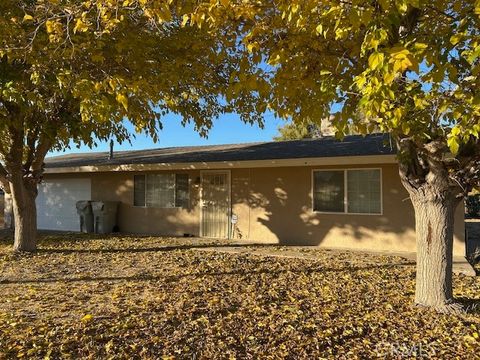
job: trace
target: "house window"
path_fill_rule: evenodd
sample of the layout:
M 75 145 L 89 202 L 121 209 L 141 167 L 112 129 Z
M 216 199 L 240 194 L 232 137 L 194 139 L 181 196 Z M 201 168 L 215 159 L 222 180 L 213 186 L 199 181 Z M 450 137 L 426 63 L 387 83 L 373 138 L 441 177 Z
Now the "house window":
M 161 208 L 187 208 L 189 201 L 189 179 L 187 174 L 150 174 L 146 175 L 138 175 L 134 176 L 134 206 L 152 207 Z
M 314 208 L 316 211 L 331 212 L 345 212 L 345 207 L 344 201 L 345 195 L 344 171 L 316 171 L 314 174 Z
M 145 206 L 146 202 L 146 195 L 145 191 L 146 187 L 145 183 L 146 181 L 146 176 L 144 175 L 135 175 L 134 178 L 134 206 Z
M 381 183 L 381 169 L 356 169 L 354 170 L 325 170 L 314 171 L 313 176 L 313 210 L 319 212 L 340 213 L 363 214 L 381 214 L 382 210 Z
M 347 170 L 347 210 L 349 213 L 374 214 L 381 214 L 381 181 L 380 170 Z
M 186 174 L 176 174 L 175 179 L 176 177 L 175 192 L 175 205 L 176 207 L 187 208 L 189 207 L 189 176 Z

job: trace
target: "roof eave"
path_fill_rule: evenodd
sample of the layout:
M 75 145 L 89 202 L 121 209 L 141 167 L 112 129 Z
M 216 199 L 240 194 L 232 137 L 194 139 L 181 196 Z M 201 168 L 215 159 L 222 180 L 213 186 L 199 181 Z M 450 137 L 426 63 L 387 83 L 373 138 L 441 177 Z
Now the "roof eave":
M 61 167 L 49 167 L 45 169 L 45 174 L 76 173 L 104 172 L 123 171 L 137 172 L 142 171 L 169 170 L 199 170 L 240 168 L 285 167 L 312 166 L 362 165 L 375 164 L 393 164 L 397 162 L 395 154 L 384 154 L 382 155 L 346 156 L 306 158 L 263 160 L 229 161 L 207 162 L 175 163 L 134 164 L 114 165 L 96 165 Z

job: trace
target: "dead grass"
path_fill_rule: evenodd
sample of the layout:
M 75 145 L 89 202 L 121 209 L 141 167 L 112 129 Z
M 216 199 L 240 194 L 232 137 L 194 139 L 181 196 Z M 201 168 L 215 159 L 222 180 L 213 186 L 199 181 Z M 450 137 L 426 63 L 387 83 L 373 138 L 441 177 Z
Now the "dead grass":
M 198 249 L 213 245 L 221 247 L 222 243 L 196 239 L 133 237 L 99 237 L 57 234 L 42 237 L 39 253 L 32 255 L 15 255 L 10 252 L 9 236 L 4 236 L 0 243 L 0 358 L 76 358 L 149 359 L 168 358 L 193 359 L 232 358 L 252 359 L 263 358 L 345 358 L 400 357 L 473 358 L 478 355 L 480 322 L 478 315 L 440 315 L 411 306 L 414 292 L 414 265 L 401 257 L 365 255 L 360 257 L 355 253 L 306 249 L 316 256 L 317 260 L 276 258 L 244 254 L 198 251 Z M 458 297 L 478 300 L 480 292 L 479 278 L 455 277 L 455 292 Z M 285 251 L 280 247 L 270 247 L 271 251 Z

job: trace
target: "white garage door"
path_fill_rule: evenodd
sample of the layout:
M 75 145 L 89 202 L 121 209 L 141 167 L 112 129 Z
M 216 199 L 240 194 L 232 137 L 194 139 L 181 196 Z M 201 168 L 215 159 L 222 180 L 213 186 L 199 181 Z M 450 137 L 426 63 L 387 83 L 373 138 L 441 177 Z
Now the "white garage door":
M 80 200 L 91 200 L 91 183 L 90 179 L 50 179 L 44 181 L 40 184 L 36 203 L 37 205 L 37 214 L 38 228 L 41 229 L 71 231 L 80 231 L 80 226 L 79 218 L 76 209 L 76 202 Z

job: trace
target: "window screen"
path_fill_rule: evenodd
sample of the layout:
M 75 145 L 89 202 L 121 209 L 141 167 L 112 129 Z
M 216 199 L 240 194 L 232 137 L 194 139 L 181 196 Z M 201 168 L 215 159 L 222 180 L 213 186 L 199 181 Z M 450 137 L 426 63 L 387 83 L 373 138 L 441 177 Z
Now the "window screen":
M 135 175 L 134 178 L 134 206 L 145 206 L 145 175 Z
M 150 174 L 146 175 L 138 175 L 134 176 L 134 206 L 141 206 L 163 208 L 170 208 L 177 207 L 188 208 L 189 202 L 189 178 L 187 174 Z
M 341 212 L 357 214 L 381 214 L 382 210 L 381 197 L 381 169 L 360 169 L 358 170 L 348 170 L 316 171 L 315 170 L 313 180 L 314 211 L 327 212 Z
M 377 214 L 381 213 L 381 199 L 380 170 L 376 169 L 373 170 L 369 169 L 364 170 L 347 170 L 347 185 L 348 193 L 347 197 L 348 201 L 348 213 L 362 213 Z
M 345 212 L 344 200 L 345 196 L 345 190 L 344 171 L 316 171 L 314 174 L 314 210 L 324 212 Z
M 178 207 L 184 208 L 188 208 L 189 202 L 189 178 L 187 174 L 176 174 L 175 193 L 175 206 Z
M 175 174 L 153 174 L 147 175 L 146 190 L 146 206 L 150 207 L 154 207 L 167 208 L 175 206 Z

